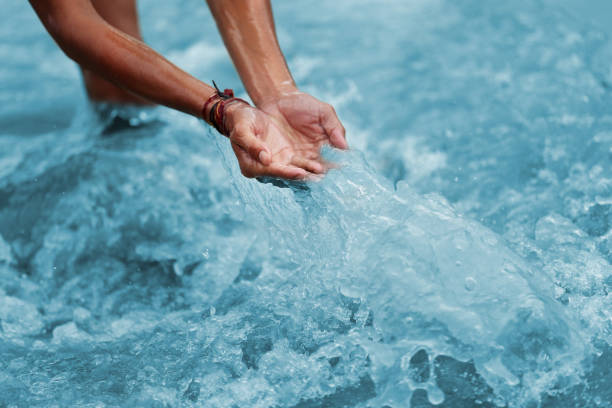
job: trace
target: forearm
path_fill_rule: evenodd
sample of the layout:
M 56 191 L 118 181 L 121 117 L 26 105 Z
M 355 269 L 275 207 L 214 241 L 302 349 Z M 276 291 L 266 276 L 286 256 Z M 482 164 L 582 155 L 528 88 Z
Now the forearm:
M 203 102 L 214 93 L 214 89 L 181 70 L 143 43 L 113 28 L 100 17 L 88 0 L 31 0 L 32 5 L 46 28 L 66 54 L 84 68 L 101 76 L 118 86 L 141 96 L 150 101 L 176 109 L 195 116 L 200 116 Z
M 284 93 L 294 91 L 295 84 L 278 43 L 275 30 L 271 5 L 269 0 L 206 0 L 217 23 L 219 30 L 236 68 L 253 102 L 258 106 L 276 99 Z

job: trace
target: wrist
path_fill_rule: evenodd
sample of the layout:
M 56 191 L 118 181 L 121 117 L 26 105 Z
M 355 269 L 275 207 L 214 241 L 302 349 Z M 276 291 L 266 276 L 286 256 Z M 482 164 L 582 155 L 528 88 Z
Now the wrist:
M 249 90 L 249 95 L 257 108 L 267 105 L 274 104 L 284 97 L 300 92 L 292 78 L 284 81 L 255 89 Z
M 229 135 L 236 124 L 238 119 L 242 113 L 241 112 L 245 109 L 252 109 L 251 105 L 244 103 L 239 103 L 231 103 L 225 107 L 224 111 L 223 122 L 223 128 L 226 132 L 225 136 L 229 137 Z
M 216 92 L 208 98 L 204 104 L 201 113 L 201 117 L 208 125 L 214 126 L 214 124 L 211 120 L 213 109 L 217 106 L 215 105 L 223 99 Z
M 201 113 L 202 118 L 210 125 L 214 127 L 221 134 L 229 137 L 230 129 L 226 118 L 231 115 L 234 110 L 240 105 L 246 105 L 250 107 L 250 104 L 246 101 L 242 99 L 234 97 L 234 93 L 232 89 L 225 89 L 222 93 L 213 81 L 216 91 L 216 92 L 207 99 L 203 106 Z

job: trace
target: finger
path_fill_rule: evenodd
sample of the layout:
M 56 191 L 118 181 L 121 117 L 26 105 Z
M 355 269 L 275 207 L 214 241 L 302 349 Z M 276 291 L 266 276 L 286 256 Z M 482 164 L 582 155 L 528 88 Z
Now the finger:
M 346 132 L 344 127 L 338 118 L 334 109 L 331 105 L 327 105 L 320 113 L 320 123 L 329 138 L 331 145 L 340 149 L 348 149 L 348 144 L 345 137 Z
M 321 174 L 325 172 L 326 168 L 323 163 L 316 160 L 313 160 L 301 157 L 296 157 L 294 156 L 291 161 L 292 165 L 302 168 L 312 173 Z
M 235 153 L 239 163 L 241 172 L 245 177 L 250 178 L 261 176 L 267 176 L 293 180 L 309 180 L 315 176 L 302 168 L 292 165 L 287 165 L 276 163 L 266 166 L 263 165 L 257 161 L 252 159 L 248 152 L 236 143 L 232 143 L 232 147 Z
M 300 167 L 292 165 L 287 165 L 274 163 L 266 167 L 264 175 L 283 178 L 293 180 L 303 180 L 308 179 L 311 173 Z
M 247 152 L 252 159 L 264 165 L 269 165 L 271 161 L 271 155 L 263 142 L 255 136 L 252 130 L 248 127 L 236 127 L 232 132 L 230 136 L 231 141 L 239 146 Z

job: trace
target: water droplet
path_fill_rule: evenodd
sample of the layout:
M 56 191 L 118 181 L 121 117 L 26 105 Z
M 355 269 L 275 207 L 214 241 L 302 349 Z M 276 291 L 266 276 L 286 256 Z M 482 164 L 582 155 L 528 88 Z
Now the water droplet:
M 206 249 L 202 252 L 202 256 L 206 259 L 209 259 L 209 251 L 210 250 Z
M 475 289 L 477 283 L 475 279 L 471 277 L 468 277 L 465 279 L 464 286 L 467 291 L 471 291 Z

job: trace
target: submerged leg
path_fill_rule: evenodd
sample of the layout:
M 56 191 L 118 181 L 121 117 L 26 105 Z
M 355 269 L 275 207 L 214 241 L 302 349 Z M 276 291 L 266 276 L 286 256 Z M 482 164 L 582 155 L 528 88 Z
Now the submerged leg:
M 136 0 L 91 0 L 93 5 L 100 16 L 107 22 L 114 27 L 131 36 L 142 41 L 138 19 Z M 151 103 L 134 94 L 120 88 L 96 74 L 86 69 L 81 68 L 84 82 L 89 98 L 94 101 L 119 103 L 128 104 L 149 104 Z

